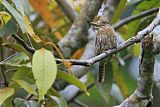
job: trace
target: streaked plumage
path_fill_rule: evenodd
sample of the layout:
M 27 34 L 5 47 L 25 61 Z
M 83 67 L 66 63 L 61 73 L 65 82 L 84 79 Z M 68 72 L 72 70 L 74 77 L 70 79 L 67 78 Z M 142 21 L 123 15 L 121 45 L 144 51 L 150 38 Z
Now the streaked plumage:
M 117 42 L 114 29 L 115 28 L 111 27 L 113 26 L 104 21 L 97 21 L 99 22 L 95 23 L 94 24 L 93 30 L 95 28 L 97 31 L 96 36 L 96 40 L 95 47 L 97 56 L 98 55 L 105 51 L 108 51 L 106 50 L 111 49 L 117 47 Z M 104 82 L 105 78 L 104 63 L 106 62 L 103 60 L 99 62 L 99 74 L 98 79 L 99 83 L 100 83 Z

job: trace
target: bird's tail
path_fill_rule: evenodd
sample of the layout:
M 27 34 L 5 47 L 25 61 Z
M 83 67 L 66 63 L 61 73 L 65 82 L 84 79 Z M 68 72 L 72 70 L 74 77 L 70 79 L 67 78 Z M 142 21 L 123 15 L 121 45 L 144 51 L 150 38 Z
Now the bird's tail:
M 99 83 L 103 83 L 105 80 L 105 70 L 104 66 L 105 62 L 106 61 L 102 60 L 99 62 L 99 72 L 98 79 Z

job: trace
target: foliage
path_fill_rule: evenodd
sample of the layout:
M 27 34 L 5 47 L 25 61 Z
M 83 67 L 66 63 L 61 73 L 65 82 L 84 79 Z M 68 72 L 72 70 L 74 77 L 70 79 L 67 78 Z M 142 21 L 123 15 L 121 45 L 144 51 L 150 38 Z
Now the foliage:
M 14 68 L 16 72 L 10 71 L 11 72 L 12 72 L 10 77 L 9 84 L 0 90 L 0 99 L 1 97 L 0 105 L 2 104 L 7 105 L 12 102 L 12 99 L 7 101 L 10 97 L 15 95 L 21 87 L 22 88 L 29 94 L 25 94 L 25 96 L 30 95 L 34 95 L 38 97 L 38 99 L 39 103 L 44 102 L 52 106 L 51 104 L 57 104 L 63 106 L 61 107 L 67 106 L 65 101 L 59 93 L 53 88 L 52 89 L 52 84 L 54 83 L 56 78 L 61 79 L 77 86 L 81 89 L 87 93 L 87 90 L 85 85 L 76 78 L 73 74 L 65 73 L 66 71 L 61 72 L 63 71 L 57 73 L 57 67 L 54 56 L 53 55 L 50 51 L 43 48 L 36 50 L 36 51 L 33 55 L 30 53 L 19 44 L 13 42 L 11 37 L 9 36 L 11 35 L 18 34 L 23 35 L 23 40 L 27 39 L 26 35 L 28 35 L 32 38 L 32 42 L 36 44 L 33 45 L 38 45 L 37 43 L 45 44 L 50 42 L 44 42 L 47 40 L 42 40 L 41 37 L 36 35 L 32 27 L 31 23 L 26 14 L 25 9 L 24 1 L 20 0 L 16 0 L 9 2 L 5 0 L 3 0 L 0 5 L 5 7 L 5 11 L 0 11 L 1 15 L 0 17 L 1 25 L 0 36 L 2 37 L 3 41 L 1 45 L 16 51 L 18 52 L 16 53 L 9 58 L 0 62 L 0 65 L 7 66 L 11 69 Z M 55 33 L 55 34 L 56 38 L 61 39 L 62 37 L 62 33 L 61 35 L 62 30 L 64 32 L 63 26 L 64 22 L 61 20 L 66 20 L 66 17 L 62 16 L 63 13 L 61 11 L 59 7 L 58 9 L 60 10 L 56 11 L 58 16 L 56 17 L 61 17 L 63 18 L 58 21 L 57 22 L 57 18 L 51 14 L 51 10 L 52 10 L 58 6 L 54 3 L 50 3 L 48 9 L 48 5 L 47 0 L 43 2 L 40 4 L 44 9 L 38 7 L 36 9 L 37 2 L 33 0 L 30 0 L 31 5 L 36 8 L 35 9 L 35 10 L 39 12 L 41 16 L 44 20 L 49 26 L 48 27 L 44 28 L 43 29 L 43 30 L 47 29 L 54 28 L 52 34 Z M 25 106 L 25 103 L 27 100 L 22 101 L 22 100 L 15 99 L 16 105 L 18 104 Z M 52 98 L 51 99 L 51 95 L 57 97 L 56 99 Z M 34 28 L 36 31 L 40 28 Z M 57 28 L 59 32 L 56 32 L 55 32 Z M 33 20 L 32 24 L 36 23 Z M 52 38 L 48 38 L 48 40 L 46 41 L 48 41 Z M 37 34 L 39 34 L 38 31 Z M 46 33 L 49 34 L 49 32 Z M 48 98 L 49 102 L 47 100 Z M 65 28 L 66 30 L 66 25 Z M 44 35 L 43 38 L 45 37 Z
M 2 84 L 2 87 L 0 89 L 0 105 L 3 105 L 7 107 L 11 106 L 13 101 L 16 106 L 22 106 L 26 107 L 30 103 L 29 100 L 33 100 L 37 101 L 36 104 L 44 105 L 44 107 L 58 107 L 65 107 L 70 106 L 70 102 L 78 100 L 83 102 L 93 107 L 101 105 L 113 106 L 129 96 L 134 90 L 136 86 L 135 79 L 133 75 L 137 75 L 137 70 L 138 66 L 134 67 L 135 64 L 140 53 L 140 44 L 136 44 L 125 50 L 121 52 L 114 58 L 109 61 L 105 63 L 106 78 L 105 85 L 97 84 L 96 76 L 98 69 L 95 67 L 91 67 L 93 72 L 87 74 L 87 80 L 86 84 L 80 81 L 72 72 L 72 63 L 68 62 L 61 64 L 56 64 L 56 58 L 60 56 L 62 60 L 64 59 L 63 54 L 60 51 L 62 49 L 57 49 L 56 45 L 63 37 L 68 31 L 72 23 L 69 20 L 58 4 L 53 0 L 0 0 L 0 65 L 1 69 L 0 72 L 4 72 L 5 76 L 0 73 L 0 78 L 5 78 L 0 80 L 1 81 L 5 81 L 7 78 L 7 84 Z M 116 23 L 128 16 L 136 15 L 143 11 L 148 10 L 152 8 L 160 6 L 160 0 L 131 0 L 131 2 L 127 2 L 127 0 L 121 0 L 114 14 L 112 21 L 114 23 Z M 153 14 L 148 16 L 135 20 L 121 27 L 117 30 L 120 34 L 125 40 L 133 36 L 140 30 L 147 26 L 154 18 L 155 14 Z M 82 90 L 85 94 L 79 97 L 67 102 L 60 90 L 55 86 L 63 81 L 65 85 L 71 84 Z M 72 5 L 77 12 L 81 11 L 81 6 L 84 2 L 84 0 L 69 0 Z M 70 58 L 75 59 L 80 59 L 85 51 L 85 46 L 80 46 L 83 47 L 77 50 Z M 22 43 L 16 42 L 12 35 L 16 35 L 22 39 L 22 42 L 27 44 L 31 49 L 35 48 L 34 53 L 26 50 Z M 87 89 L 87 84 L 94 84 L 93 88 L 89 92 Z M 133 8 L 130 11 L 130 7 L 135 7 Z M 115 96 L 114 93 L 119 93 Z M 68 94 L 72 92 L 71 89 Z M 19 97 L 18 94 L 22 94 Z

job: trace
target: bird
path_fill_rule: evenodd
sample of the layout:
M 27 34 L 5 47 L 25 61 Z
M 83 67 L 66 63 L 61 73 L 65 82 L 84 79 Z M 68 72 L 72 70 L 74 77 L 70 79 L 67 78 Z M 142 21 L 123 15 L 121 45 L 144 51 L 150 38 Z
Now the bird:
M 95 47 L 96 55 L 98 55 L 110 49 L 116 48 L 117 46 L 117 41 L 115 31 L 112 25 L 106 21 L 104 20 L 100 20 L 96 22 L 91 22 L 91 26 L 92 24 L 91 28 L 95 31 L 96 31 L 96 36 Z M 104 83 L 105 79 L 105 70 L 104 65 L 106 61 L 105 59 L 104 59 L 100 61 L 99 64 L 98 82 L 100 83 Z M 109 58 L 107 59 L 108 61 L 111 57 L 110 55 Z

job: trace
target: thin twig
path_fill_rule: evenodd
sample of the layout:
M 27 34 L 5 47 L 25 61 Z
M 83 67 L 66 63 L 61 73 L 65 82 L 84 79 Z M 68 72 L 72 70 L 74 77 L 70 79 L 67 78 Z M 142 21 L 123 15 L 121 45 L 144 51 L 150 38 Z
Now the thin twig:
M 159 8 L 152 8 L 154 9 L 147 10 L 140 13 L 136 15 L 128 17 L 124 19 L 113 25 L 115 29 L 117 29 L 126 24 L 130 22 L 140 18 L 143 17 L 147 16 L 156 12 L 158 12 Z
M 18 52 L 15 52 L 15 53 L 11 55 L 3 60 L 2 59 L 3 62 L 7 61 L 16 55 Z
M 7 80 L 5 74 L 5 67 L 3 66 L 1 66 L 1 70 L 4 80 L 4 85 L 7 86 L 8 85 Z M 1 53 L 1 60 L 5 59 L 4 58 L 3 51 L 3 47 L 0 48 L 1 49 L 0 53 L 1 51 L 0 55 Z
M 31 48 L 33 48 L 33 46 L 30 38 L 27 32 L 26 35 L 29 42 Z
M 1 69 L 4 80 L 4 85 L 7 86 L 8 86 L 7 79 L 5 75 L 5 70 L 4 66 L 1 66 Z
M 33 94 L 29 94 L 26 98 L 27 102 L 28 101 L 34 96 Z
M 25 43 L 25 41 L 16 34 L 11 36 L 18 41 L 26 50 L 32 53 L 36 52 L 35 51 L 35 49 L 30 47 L 31 46 L 27 46 L 29 45 Z

